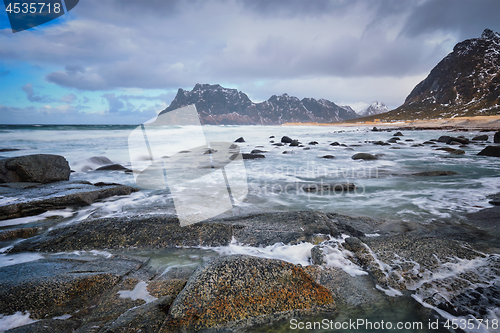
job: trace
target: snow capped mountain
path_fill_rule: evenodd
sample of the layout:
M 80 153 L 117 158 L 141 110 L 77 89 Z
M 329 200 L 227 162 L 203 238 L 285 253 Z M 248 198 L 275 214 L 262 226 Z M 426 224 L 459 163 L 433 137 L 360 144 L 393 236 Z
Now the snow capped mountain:
M 201 122 L 205 124 L 282 124 L 288 122 L 318 122 L 325 123 L 357 118 L 359 116 L 351 109 L 345 109 L 328 100 L 323 99 L 305 98 L 300 100 L 296 97 L 285 94 L 279 96 L 273 95 L 266 101 L 259 103 L 252 102 L 245 93 L 234 89 L 225 88 L 219 85 L 201 84 L 196 84 L 192 91 L 179 89 L 176 96 L 167 109 L 163 110 L 160 114 L 188 105 L 195 104 L 199 114 Z
M 374 102 L 364 109 L 362 110 L 358 113 L 360 117 L 364 117 L 369 116 L 376 115 L 387 112 L 390 110 L 388 108 L 383 102 L 375 101 Z
M 486 28 L 479 38 L 468 39 L 455 45 L 454 49 L 432 69 L 429 75 L 413 89 L 406 99 L 404 104 L 385 115 L 385 119 L 407 119 L 444 118 L 462 116 L 493 115 L 500 114 L 500 34 Z

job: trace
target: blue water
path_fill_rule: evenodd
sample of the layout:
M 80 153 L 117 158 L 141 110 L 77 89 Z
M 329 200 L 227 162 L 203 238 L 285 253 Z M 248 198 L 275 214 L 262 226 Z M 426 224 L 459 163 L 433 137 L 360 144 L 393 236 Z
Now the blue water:
M 391 220 L 402 220 L 426 223 L 461 220 L 468 213 L 490 206 L 485 195 L 500 192 L 500 159 L 476 155 L 485 146 L 473 145 L 463 149 L 466 154 L 454 156 L 426 145 L 422 148 L 410 146 L 444 135 L 461 135 L 470 138 L 480 133 L 476 131 L 450 133 L 443 131 L 403 131 L 402 141 L 405 145 L 378 146 L 366 141 L 388 140 L 394 132 L 372 132 L 366 127 L 294 126 L 204 126 L 203 130 L 208 142 L 223 141 L 232 142 L 239 137 L 244 137 L 245 142 L 240 144 L 241 150 L 246 153 L 254 149 L 264 150 L 265 159 L 245 161 L 249 192 L 247 197 L 234 211 L 238 213 L 277 210 L 319 210 L 357 216 L 362 215 Z M 75 171 L 70 178 L 77 180 L 104 181 L 135 185 L 134 175 L 116 171 L 112 172 L 81 171 L 86 159 L 96 156 L 104 156 L 116 163 L 131 167 L 128 145 L 128 137 L 137 126 L 103 125 L 1 125 L 0 130 L 0 148 L 16 148 L 22 150 L 0 153 L 4 157 L 42 153 L 63 155 Z M 315 194 L 298 190 L 303 184 L 351 182 L 359 186 L 354 193 Z M 190 139 L 182 127 L 165 129 L 165 141 L 174 147 Z M 299 140 L 311 150 L 305 150 L 301 147 L 275 147 L 269 141 L 279 142 L 283 135 Z M 413 173 L 434 170 L 456 171 L 458 175 L 438 177 L 419 177 L 407 176 Z M 156 203 L 165 192 L 145 191 L 139 195 L 142 205 L 147 205 L 149 200 Z M 359 152 L 383 155 L 378 161 L 352 161 L 351 156 Z M 134 205 L 129 197 L 114 202 L 114 212 L 120 204 L 125 215 L 127 206 Z M 336 141 L 349 147 L 330 146 Z M 334 155 L 335 159 L 322 159 L 322 155 Z M 306 145 L 311 141 L 318 141 L 318 145 Z M 439 142 L 438 146 L 448 146 Z
M 304 126 L 203 126 L 203 132 L 208 142 L 231 142 L 242 136 L 246 142 L 239 144 L 242 152 L 248 153 L 254 149 L 264 150 L 265 159 L 245 160 L 244 167 L 248 189 L 248 196 L 228 213 L 234 214 L 283 210 L 314 210 L 390 220 L 401 220 L 419 223 L 459 223 L 467 214 L 491 206 L 486 196 L 500 191 L 500 158 L 476 156 L 485 145 L 473 144 L 463 149 L 466 154 L 455 156 L 427 145 L 416 147 L 411 146 L 444 135 L 472 137 L 478 135 L 478 131 L 460 132 L 403 130 L 402 145 L 378 146 L 370 141 L 389 140 L 394 132 L 372 132 L 366 127 Z M 74 171 L 70 180 L 86 180 L 92 182 L 110 182 L 136 186 L 133 174 L 120 171 L 93 171 L 99 166 L 90 160 L 98 155 L 129 168 L 134 167 L 129 152 L 129 136 L 138 126 L 102 125 L 0 125 L 0 149 L 11 148 L 19 151 L 0 152 L 1 158 L 31 154 L 57 154 L 65 157 Z M 62 216 L 62 224 L 82 221 L 88 217 L 127 216 L 134 214 L 151 214 L 176 213 L 169 190 L 141 190 L 129 196 L 109 198 L 75 211 L 69 208 L 53 214 Z M 397 298 L 391 308 L 357 309 L 340 309 L 339 314 L 328 319 L 338 322 L 354 319 L 400 322 L 423 322 L 423 328 L 406 330 L 404 332 L 439 332 L 443 330 L 427 330 L 428 318 L 415 313 L 420 305 L 408 298 Z M 176 253 L 135 253 L 150 258 L 152 267 L 160 270 L 175 266 L 196 265 L 216 253 L 206 249 L 194 256 L 187 249 Z M 178 126 L 161 129 L 159 139 L 170 148 L 185 147 L 191 144 L 188 128 Z M 340 183 L 353 182 L 358 188 L 352 192 L 310 193 L 299 190 L 303 185 Z M 291 332 L 289 321 L 280 321 L 274 325 L 263 327 L 258 331 L 273 332 Z M 437 177 L 414 177 L 413 173 L 437 170 L 455 171 L 457 175 Z M 305 147 L 274 146 L 270 141 L 279 142 L 284 135 L 300 141 Z M 361 152 L 379 155 L 379 160 L 371 161 L 352 160 L 352 155 Z M 19 253 L 19 262 L 38 260 Z M 27 217 L 11 223 L 30 223 L 34 217 Z M 371 332 L 365 329 L 343 330 L 343 332 Z M 317 317 L 305 317 L 304 321 L 323 320 Z M 338 142 L 346 146 L 330 146 L 331 142 Z M 323 155 L 335 155 L 334 159 L 323 159 Z M 0 204 L 13 199 L 0 197 Z M 319 145 L 307 145 L 312 141 L 317 141 Z M 378 333 L 398 330 L 377 330 Z M 13 260 L 0 253 L 3 259 Z M 448 145 L 436 143 L 440 148 Z

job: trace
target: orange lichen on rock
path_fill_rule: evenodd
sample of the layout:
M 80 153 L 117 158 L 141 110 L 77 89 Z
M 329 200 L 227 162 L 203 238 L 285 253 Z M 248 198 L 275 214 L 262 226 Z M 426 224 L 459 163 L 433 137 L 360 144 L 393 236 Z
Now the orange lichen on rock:
M 164 331 L 176 331 L 180 329 L 194 330 L 221 325 L 225 323 L 258 316 L 299 309 L 306 309 L 321 306 L 328 306 L 333 309 L 334 299 L 328 290 L 314 281 L 301 267 L 281 260 L 267 259 L 241 255 L 220 258 L 199 269 L 191 278 L 170 308 L 170 317 L 163 327 Z

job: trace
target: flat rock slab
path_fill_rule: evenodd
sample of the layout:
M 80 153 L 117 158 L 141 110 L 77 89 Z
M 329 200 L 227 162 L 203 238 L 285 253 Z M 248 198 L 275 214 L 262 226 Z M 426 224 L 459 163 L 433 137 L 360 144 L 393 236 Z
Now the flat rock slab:
M 170 216 L 119 218 L 106 218 L 90 220 L 57 228 L 18 243 L 11 249 L 11 253 L 26 251 L 37 251 L 54 252 L 79 250 L 135 248 L 144 249 L 166 248 L 181 246 L 227 246 L 233 238 L 240 243 L 255 246 L 266 246 L 278 243 L 295 244 L 302 242 L 318 243 L 332 236 L 337 237 L 344 233 L 356 236 L 363 236 L 363 233 L 345 224 L 357 220 L 364 230 L 368 230 L 370 219 L 344 217 L 333 214 L 334 220 L 323 213 L 304 211 L 306 212 L 280 212 L 255 214 L 231 218 L 217 219 L 182 227 L 176 217 Z
M 181 246 L 221 246 L 230 244 L 232 233 L 232 225 L 217 223 L 202 223 L 181 227 L 177 218 L 172 216 L 161 216 L 157 217 L 107 218 L 88 220 L 51 230 L 46 233 L 25 240 L 15 245 L 11 252 L 34 251 L 55 252 L 79 250 L 135 248 L 146 249 L 167 248 Z
M 40 214 L 49 210 L 60 209 L 72 206 L 84 206 L 89 205 L 97 200 L 117 195 L 128 195 L 139 190 L 129 186 L 114 184 L 95 186 L 88 182 L 84 182 L 64 181 L 50 184 L 22 183 L 19 185 L 15 183 L 0 184 L 0 196 L 5 203 L 0 205 L 0 220 L 9 219 Z
M 491 234 L 493 234 L 500 238 L 500 206 L 494 206 L 496 207 L 486 208 L 474 213 L 467 214 L 467 219 L 468 223 L 482 230 L 484 230 Z
M 29 311 L 32 318 L 54 317 L 73 312 L 90 304 L 120 281 L 123 276 L 140 268 L 145 262 L 121 257 L 104 258 L 84 258 L 80 260 L 59 258 L 43 259 L 36 261 L 4 267 L 0 268 L 0 313 L 9 315 L 17 312 Z
M 326 214 L 312 211 L 300 211 L 298 212 L 277 212 L 254 214 L 221 219 L 212 221 L 217 223 L 230 224 L 233 226 L 233 236 L 238 242 L 252 246 L 267 246 L 276 244 L 281 242 L 285 244 L 296 244 L 302 242 L 309 242 L 314 243 L 325 240 L 320 235 L 339 237 L 341 233 L 337 226 Z

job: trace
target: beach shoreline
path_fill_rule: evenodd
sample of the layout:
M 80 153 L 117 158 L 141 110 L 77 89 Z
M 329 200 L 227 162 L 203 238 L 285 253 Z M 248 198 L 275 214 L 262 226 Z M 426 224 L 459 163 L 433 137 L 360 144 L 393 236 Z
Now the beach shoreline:
M 500 115 L 498 116 L 486 116 L 464 117 L 437 119 L 430 119 L 414 120 L 391 122 L 374 121 L 358 122 L 317 123 L 313 122 L 303 123 L 286 123 L 281 126 L 330 126 L 335 127 L 339 126 L 346 127 L 377 127 L 388 128 L 386 127 L 405 129 L 448 129 L 471 130 L 500 130 Z

